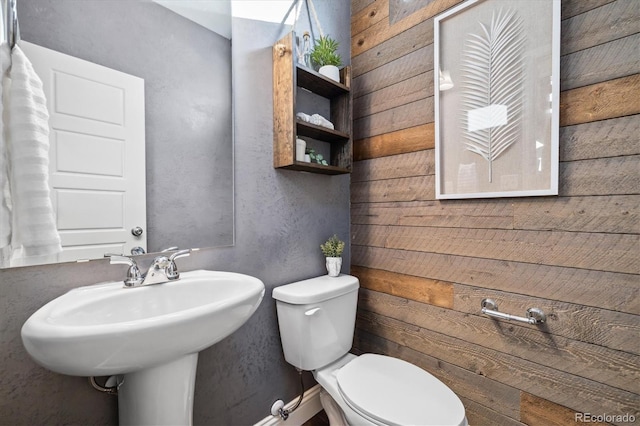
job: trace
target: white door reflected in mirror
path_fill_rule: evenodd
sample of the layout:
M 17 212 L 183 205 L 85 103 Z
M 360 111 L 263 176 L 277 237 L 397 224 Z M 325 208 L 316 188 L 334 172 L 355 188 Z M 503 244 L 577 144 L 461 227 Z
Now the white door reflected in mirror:
M 127 253 L 136 246 L 146 249 L 146 232 L 136 235 L 130 231 L 137 227 L 146 229 L 144 80 L 136 77 L 30 43 L 19 42 L 43 82 L 50 118 L 50 176 L 49 181 L 57 226 L 62 242 L 63 250 L 54 261 L 70 261 L 102 257 L 107 252 Z M 12 260 L 12 266 L 33 264 L 29 258 Z

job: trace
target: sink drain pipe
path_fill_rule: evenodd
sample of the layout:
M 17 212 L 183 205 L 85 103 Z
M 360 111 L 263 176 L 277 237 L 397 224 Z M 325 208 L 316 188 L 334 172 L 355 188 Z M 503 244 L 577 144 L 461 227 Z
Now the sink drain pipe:
M 106 393 L 110 395 L 116 395 L 117 397 L 119 387 L 121 386 L 124 381 L 123 376 L 119 375 L 117 376 L 110 376 L 106 381 L 104 386 L 97 383 L 96 378 L 92 376 L 88 378 L 89 382 L 93 388 L 103 393 Z
M 299 374 L 300 380 L 300 384 L 301 392 L 298 401 L 294 405 L 294 406 L 288 409 L 284 409 L 284 404 L 282 400 L 279 400 L 274 403 L 271 409 L 271 414 L 275 416 L 278 415 L 285 421 L 288 419 L 290 413 L 296 410 L 300 405 L 303 399 L 304 395 L 303 370 L 296 368 Z

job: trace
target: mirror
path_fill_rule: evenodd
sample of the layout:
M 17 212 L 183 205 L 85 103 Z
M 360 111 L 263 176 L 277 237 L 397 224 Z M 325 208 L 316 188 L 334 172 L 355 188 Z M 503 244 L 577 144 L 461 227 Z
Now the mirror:
M 146 200 L 146 230 L 147 252 L 156 252 L 171 246 L 190 248 L 234 245 L 232 80 L 230 0 L 159 0 L 155 1 L 87 0 L 19 0 L 17 12 L 22 40 L 144 79 Z

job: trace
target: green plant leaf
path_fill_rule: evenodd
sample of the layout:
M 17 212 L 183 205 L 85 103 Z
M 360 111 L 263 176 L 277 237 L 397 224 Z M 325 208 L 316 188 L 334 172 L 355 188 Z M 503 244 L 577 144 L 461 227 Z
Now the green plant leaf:
M 323 254 L 327 257 L 341 257 L 345 246 L 345 243 L 338 238 L 336 234 L 335 234 L 324 243 L 320 245 L 321 250 Z
M 311 53 L 311 61 L 318 67 L 329 65 L 341 66 L 342 62 L 341 57 L 336 52 L 339 46 L 338 42 L 326 35 L 315 40 L 314 48 Z

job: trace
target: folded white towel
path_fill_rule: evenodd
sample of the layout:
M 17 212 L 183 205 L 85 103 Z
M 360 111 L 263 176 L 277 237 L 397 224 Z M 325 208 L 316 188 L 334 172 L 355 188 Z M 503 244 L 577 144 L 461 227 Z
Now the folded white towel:
M 7 160 L 8 156 L 7 149 L 7 145 L 5 141 L 5 134 L 3 114 L 3 102 L 0 102 L 0 267 L 10 266 L 8 264 L 11 254 L 11 213 L 9 207 L 11 203 L 10 198 L 10 191 L 8 177 Z M 2 99 L 3 87 L 7 81 L 7 77 L 6 73 L 10 64 L 10 56 L 8 44 L 5 43 L 0 45 L 0 99 Z
M 303 121 L 308 122 L 312 124 L 331 129 L 334 130 L 334 125 L 328 120 L 319 114 L 314 114 L 310 116 L 310 115 L 300 112 L 295 115 Z
M 8 100 L 5 92 L 5 113 L 8 117 L 9 153 L 12 211 L 13 215 L 12 242 L 13 250 L 18 250 L 21 246 L 23 255 L 28 257 L 54 254 L 61 251 L 61 244 L 55 221 L 48 182 L 49 178 L 49 138 L 48 113 L 41 80 L 35 72 L 30 62 L 19 47 L 15 46 L 12 51 L 11 58 L 12 63 L 9 73 L 11 83 Z

